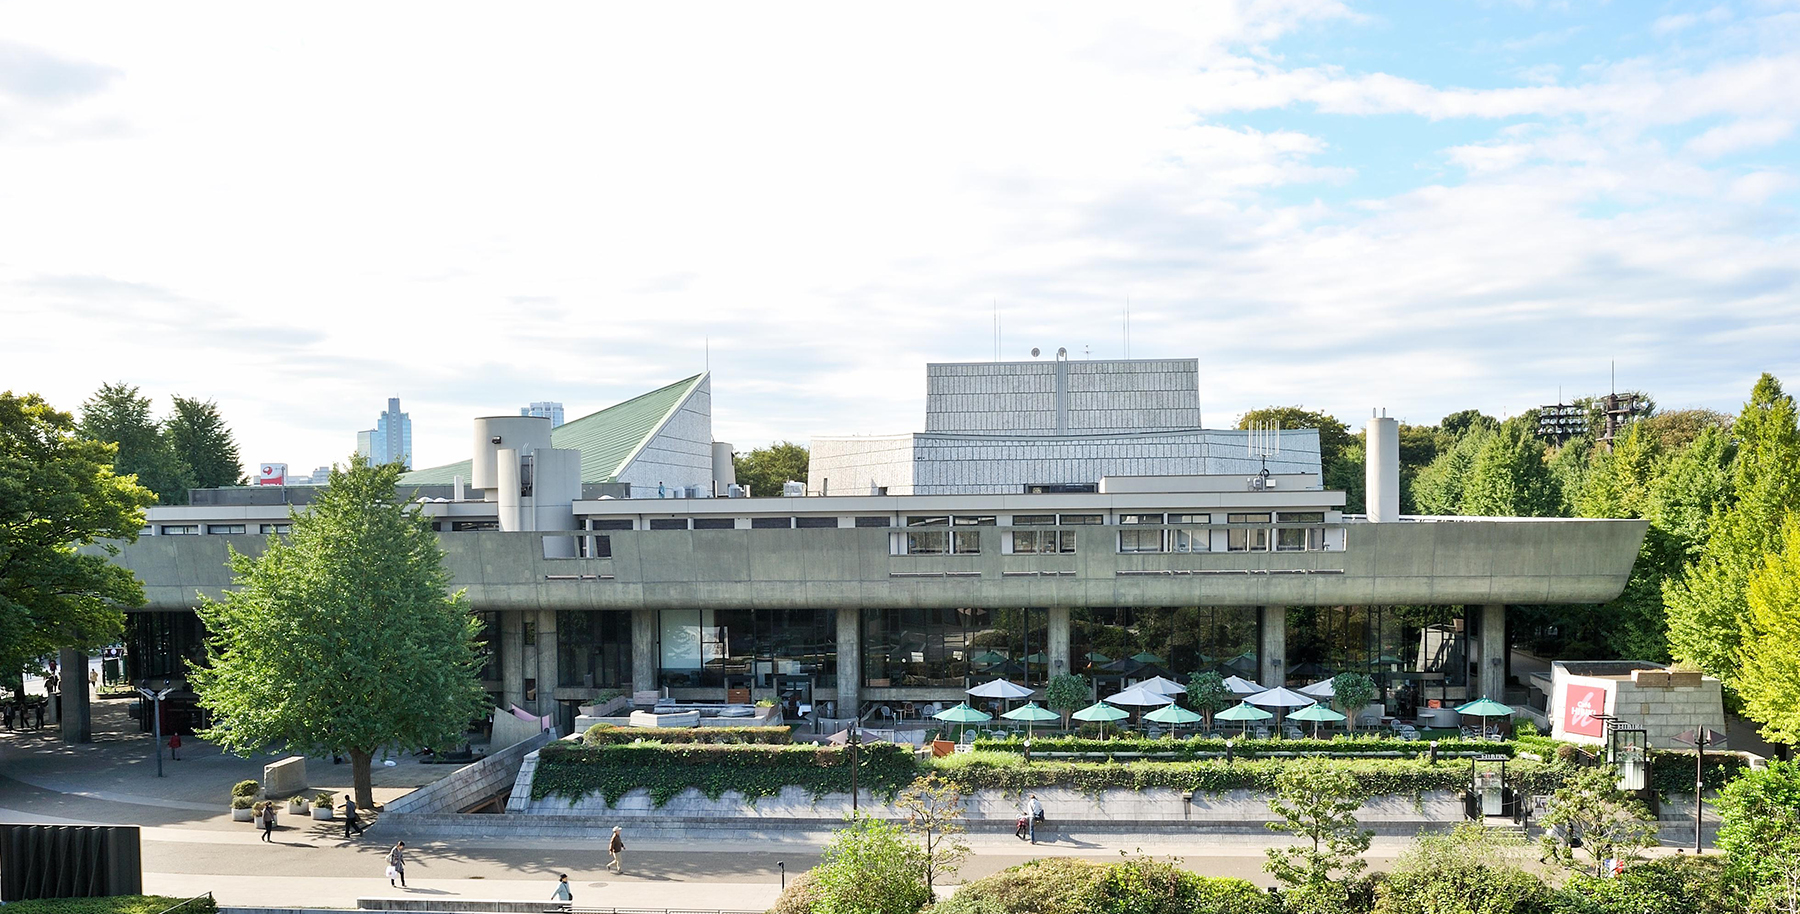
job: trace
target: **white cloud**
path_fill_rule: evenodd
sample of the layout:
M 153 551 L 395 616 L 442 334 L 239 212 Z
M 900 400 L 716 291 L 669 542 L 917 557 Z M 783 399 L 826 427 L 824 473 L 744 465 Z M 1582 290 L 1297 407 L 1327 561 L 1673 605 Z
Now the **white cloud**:
M 1685 145 L 1687 151 L 1704 158 L 1714 158 L 1736 152 L 1766 147 L 1781 142 L 1793 133 L 1796 122 L 1783 118 L 1761 118 L 1740 120 L 1709 129 Z

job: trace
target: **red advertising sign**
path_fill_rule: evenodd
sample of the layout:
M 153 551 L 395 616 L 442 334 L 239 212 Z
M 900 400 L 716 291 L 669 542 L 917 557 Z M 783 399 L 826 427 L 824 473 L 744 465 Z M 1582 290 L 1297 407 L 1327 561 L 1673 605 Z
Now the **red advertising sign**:
M 1605 736 L 1604 722 L 1596 717 L 1607 712 L 1605 706 L 1607 690 L 1601 687 L 1573 684 L 1566 684 L 1563 702 L 1563 728 L 1566 733 L 1600 738 Z

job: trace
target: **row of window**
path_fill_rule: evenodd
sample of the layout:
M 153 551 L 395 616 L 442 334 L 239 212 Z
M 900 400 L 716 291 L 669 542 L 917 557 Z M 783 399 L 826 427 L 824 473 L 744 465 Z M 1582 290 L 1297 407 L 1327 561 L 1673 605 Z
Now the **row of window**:
M 1324 511 L 1297 512 L 1227 513 L 1219 517 L 1219 522 L 1227 524 L 1319 524 L 1325 521 Z M 1097 526 L 1106 524 L 1106 515 L 1098 513 L 1066 513 L 1062 514 L 1018 514 L 1010 517 L 1012 527 L 1055 526 Z M 1121 513 L 1117 524 L 1128 526 L 1197 525 L 1215 523 L 1214 515 L 1207 513 Z M 904 527 L 992 527 L 998 525 L 998 515 L 909 515 L 904 517 Z M 727 517 L 699 517 L 695 518 L 652 518 L 647 521 L 649 530 L 680 530 L 735 529 L 738 519 Z M 836 528 L 840 526 L 838 517 L 756 517 L 750 518 L 750 529 Z M 588 520 L 589 530 L 634 530 L 636 522 L 629 518 L 597 518 Z M 857 516 L 852 519 L 856 528 L 881 528 L 893 526 L 893 519 L 887 516 Z
M 244 534 L 248 532 L 248 524 L 206 524 L 205 533 L 209 535 L 221 535 Z M 199 535 L 201 531 L 201 524 L 166 524 L 160 526 L 160 535 Z M 285 535 L 290 533 L 291 524 L 287 523 L 263 523 L 258 525 L 258 533 L 264 535 L 274 534 Z
M 1241 552 L 1296 551 L 1320 551 L 1325 549 L 1325 530 L 1321 527 L 1235 527 L 1224 530 L 1224 552 Z M 1117 549 L 1120 554 L 1200 553 L 1216 551 L 1212 531 L 1207 529 L 1143 529 L 1118 531 Z M 952 530 L 910 531 L 892 534 L 890 550 L 893 555 L 959 555 L 981 553 L 981 535 L 979 531 Z M 1002 533 L 1002 552 L 1009 554 L 1074 554 L 1077 550 L 1077 530 L 1013 530 Z

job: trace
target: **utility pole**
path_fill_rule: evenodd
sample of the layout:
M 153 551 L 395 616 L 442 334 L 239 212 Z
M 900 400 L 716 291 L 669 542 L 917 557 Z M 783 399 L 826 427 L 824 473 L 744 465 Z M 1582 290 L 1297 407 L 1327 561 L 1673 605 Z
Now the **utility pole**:
M 171 690 L 165 678 L 163 689 L 155 690 L 145 687 L 140 687 L 136 689 L 151 705 L 153 717 L 153 738 L 155 746 L 156 768 L 156 777 L 164 777 L 162 751 L 160 703 Z

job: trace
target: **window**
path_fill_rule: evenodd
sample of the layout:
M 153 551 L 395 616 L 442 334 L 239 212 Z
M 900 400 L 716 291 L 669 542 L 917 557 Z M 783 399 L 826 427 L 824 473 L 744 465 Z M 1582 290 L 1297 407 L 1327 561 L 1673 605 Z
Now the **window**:
M 994 516 L 956 516 L 953 523 L 957 526 L 995 526 L 997 518 Z
M 577 542 L 581 558 L 610 558 L 612 554 L 609 535 L 597 535 L 589 537 L 577 537 Z
M 1233 524 L 1250 524 L 1255 523 L 1266 524 L 1271 522 L 1271 515 L 1267 513 L 1234 513 L 1227 515 L 1227 522 Z
M 198 535 L 200 531 L 198 525 L 163 525 L 161 528 L 161 535 Z
M 980 553 L 980 533 L 976 531 L 916 530 L 892 535 L 891 554 L 920 555 L 971 554 Z
M 1076 531 L 1015 531 L 1011 534 L 1013 554 L 1072 554 L 1076 552 Z
M 980 542 L 980 533 L 973 531 L 956 531 L 953 535 L 953 551 L 957 554 L 977 554 L 981 551 Z
M 291 531 L 291 525 L 288 523 L 265 523 L 260 525 L 259 533 L 266 535 L 270 534 L 283 535 L 288 535 Z
M 1324 522 L 1324 512 L 1279 512 L 1276 516 L 1277 523 L 1316 524 Z
M 630 613 L 599 611 L 558 611 L 557 616 L 558 684 L 563 687 L 580 688 L 629 688 L 631 683 L 632 638 Z
M 589 529 L 595 530 L 618 531 L 627 531 L 635 529 L 631 518 L 597 518 L 589 520 Z
M 1096 493 L 1098 488 L 1098 483 L 1065 483 L 1063 484 L 1047 484 L 1029 485 L 1025 487 L 1027 494 Z
M 1317 527 L 1293 527 L 1291 528 L 1278 528 L 1276 532 L 1276 551 L 1320 551 L 1324 549 L 1324 529 Z
M 1169 514 L 1167 522 L 1172 525 L 1185 524 L 1206 524 L 1210 523 L 1210 514 Z
M 948 526 L 950 522 L 949 516 L 907 516 L 906 521 L 906 527 Z
M 686 530 L 689 526 L 687 518 L 651 518 L 649 522 L 649 530 Z
M 1203 529 L 1198 530 L 1182 529 L 1170 531 L 1170 551 L 1180 553 L 1206 552 L 1210 551 L 1210 531 Z
M 1245 528 L 1233 528 L 1228 531 L 1228 551 L 1237 552 L 1268 552 L 1268 528 Z
M 1013 526 L 1054 526 L 1056 522 L 1056 515 L 1044 514 L 1042 515 L 1012 515 L 1012 522 Z
M 1119 553 L 1158 553 L 1163 551 L 1163 531 L 1159 529 L 1146 529 L 1144 530 L 1120 530 L 1119 535 Z
M 793 517 L 755 517 L 751 519 L 751 529 L 791 529 L 793 525 Z
M 838 528 L 838 517 L 797 517 L 796 526 L 800 528 L 810 529 L 831 528 Z
M 658 684 L 673 687 L 710 687 L 780 689 L 786 696 L 796 683 L 833 680 L 836 673 L 836 611 L 807 609 L 722 609 L 718 610 L 663 610 L 658 612 Z M 627 617 L 621 647 L 629 653 L 629 613 L 616 614 Z
M 242 534 L 246 532 L 246 526 L 243 524 L 208 524 L 206 532 L 210 535 L 233 534 Z
M 1105 523 L 1104 514 L 1061 514 L 1059 518 L 1060 525 L 1100 525 Z
M 1039 686 L 1048 678 L 1048 611 L 1042 608 L 989 609 L 934 607 L 898 609 L 865 608 L 862 613 L 862 684 L 873 688 L 929 687 L 965 689 L 971 676 L 978 681 L 1000 677 Z
M 499 530 L 498 520 L 493 521 L 452 521 L 452 532 L 466 532 L 495 531 Z
M 1119 525 L 1161 525 L 1164 521 L 1164 514 L 1119 514 Z
M 891 518 L 884 516 L 859 516 L 855 518 L 855 527 L 862 528 L 883 528 L 891 526 Z
M 708 517 L 706 518 L 694 518 L 692 522 L 693 530 L 724 530 L 735 529 L 735 518 L 720 518 Z

